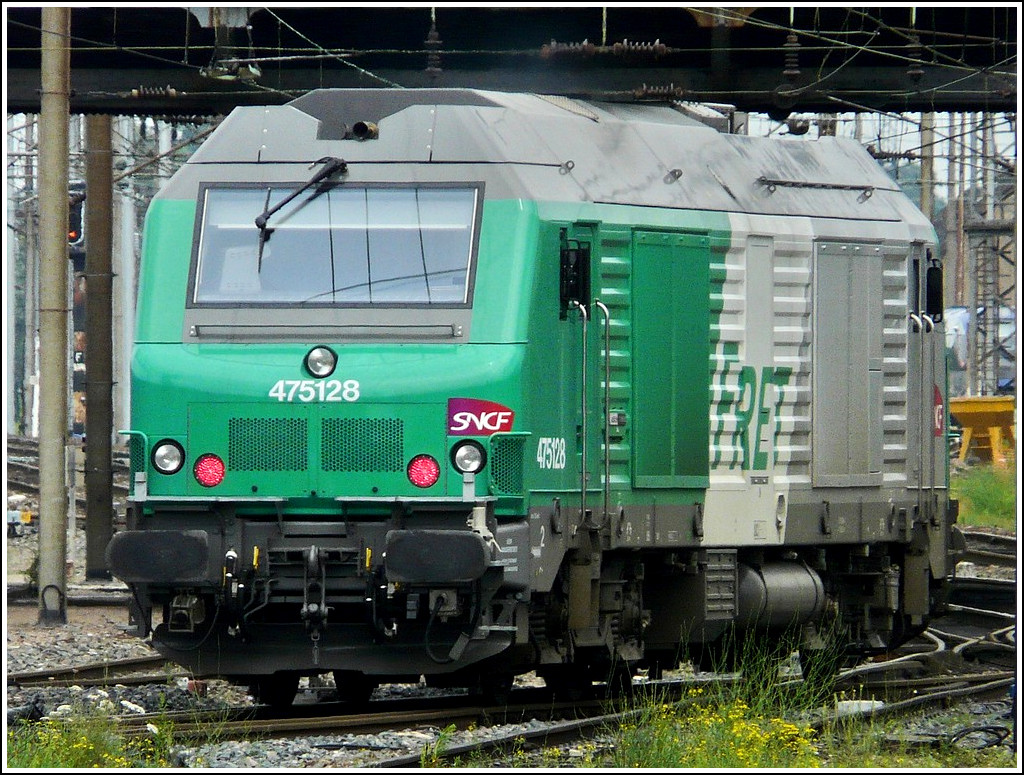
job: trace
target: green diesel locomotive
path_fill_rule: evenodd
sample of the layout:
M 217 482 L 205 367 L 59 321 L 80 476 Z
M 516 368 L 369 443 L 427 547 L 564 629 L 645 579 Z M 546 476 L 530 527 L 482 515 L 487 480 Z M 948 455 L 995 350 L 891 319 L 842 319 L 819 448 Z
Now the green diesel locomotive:
M 657 671 L 684 658 L 710 659 L 755 633 L 793 632 L 808 655 L 835 642 L 850 655 L 888 650 L 921 632 L 940 609 L 960 545 L 948 483 L 941 274 L 932 226 L 856 142 L 834 138 L 754 138 L 730 132 L 729 114 L 677 103 L 593 103 L 558 97 L 453 89 L 315 90 L 285 105 L 235 109 L 155 198 L 147 215 L 132 368 L 132 492 L 126 530 L 113 535 L 108 566 L 131 587 L 134 631 L 193 672 L 251 684 L 266 702 L 291 702 L 300 676 L 333 672 L 342 697 L 361 699 L 378 683 L 420 679 L 502 694 L 516 675 L 534 670 L 562 692 L 622 683 L 637 666 Z

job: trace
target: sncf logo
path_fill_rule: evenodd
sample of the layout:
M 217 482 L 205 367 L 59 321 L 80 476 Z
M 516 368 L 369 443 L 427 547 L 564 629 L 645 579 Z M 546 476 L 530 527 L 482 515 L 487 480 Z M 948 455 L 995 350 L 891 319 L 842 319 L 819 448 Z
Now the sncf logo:
M 939 437 L 943 435 L 944 431 L 944 414 L 945 410 L 942 393 L 937 385 L 933 385 L 934 391 L 933 407 L 934 421 L 934 436 Z
M 511 432 L 514 420 L 514 411 L 498 403 L 476 399 L 462 398 L 450 398 L 448 402 L 448 434 L 453 435 L 490 435 L 497 432 Z

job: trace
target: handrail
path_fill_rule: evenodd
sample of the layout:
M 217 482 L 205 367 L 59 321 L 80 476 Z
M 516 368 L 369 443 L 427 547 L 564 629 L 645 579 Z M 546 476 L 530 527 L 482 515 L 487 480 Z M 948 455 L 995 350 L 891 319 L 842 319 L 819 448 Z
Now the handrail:
M 582 449 L 580 482 L 581 502 L 579 523 L 574 527 L 573 534 L 577 532 L 579 527 L 586 519 L 587 449 L 587 437 L 588 433 L 587 420 L 587 389 L 586 391 L 588 358 L 587 351 L 587 325 L 589 317 L 585 306 L 576 300 L 572 300 L 571 304 L 579 310 L 582 323 L 582 344 L 581 385 L 581 407 L 582 411 L 581 424 L 581 439 Z
M 605 354 L 604 405 L 603 409 L 604 427 L 604 463 L 603 512 L 602 521 L 600 527 L 604 527 L 608 523 L 609 517 L 610 487 L 610 425 L 609 421 L 610 409 L 610 312 L 607 306 L 599 300 L 594 300 L 593 304 L 601 310 L 604 316 Z

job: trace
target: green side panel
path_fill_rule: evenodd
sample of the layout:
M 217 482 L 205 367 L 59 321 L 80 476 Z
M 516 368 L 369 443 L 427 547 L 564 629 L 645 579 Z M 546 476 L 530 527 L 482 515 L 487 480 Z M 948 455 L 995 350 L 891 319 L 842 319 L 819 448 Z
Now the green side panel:
M 138 287 L 138 308 L 135 333 L 135 342 L 180 342 L 184 318 L 184 301 L 192 250 L 192 243 L 195 226 L 196 201 L 169 200 L 155 199 L 147 212 Z
M 517 200 L 485 201 L 479 243 L 474 292 L 474 310 L 471 327 L 471 341 L 478 343 L 506 343 L 526 341 L 529 317 L 522 312 L 530 307 L 537 268 L 538 236 L 536 203 Z
M 709 241 L 708 237 L 667 232 L 635 231 L 633 242 L 633 333 L 634 377 L 634 484 L 638 487 L 707 487 L 709 482 L 709 407 L 710 307 Z

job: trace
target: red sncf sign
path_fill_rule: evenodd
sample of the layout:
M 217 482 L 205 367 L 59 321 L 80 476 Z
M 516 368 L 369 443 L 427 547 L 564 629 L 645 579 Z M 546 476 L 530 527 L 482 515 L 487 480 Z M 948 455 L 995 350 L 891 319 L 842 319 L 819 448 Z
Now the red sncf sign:
M 448 434 L 453 435 L 490 435 L 494 433 L 511 431 L 514 420 L 514 412 L 510 408 L 494 402 L 468 398 L 449 398 L 448 403 Z

